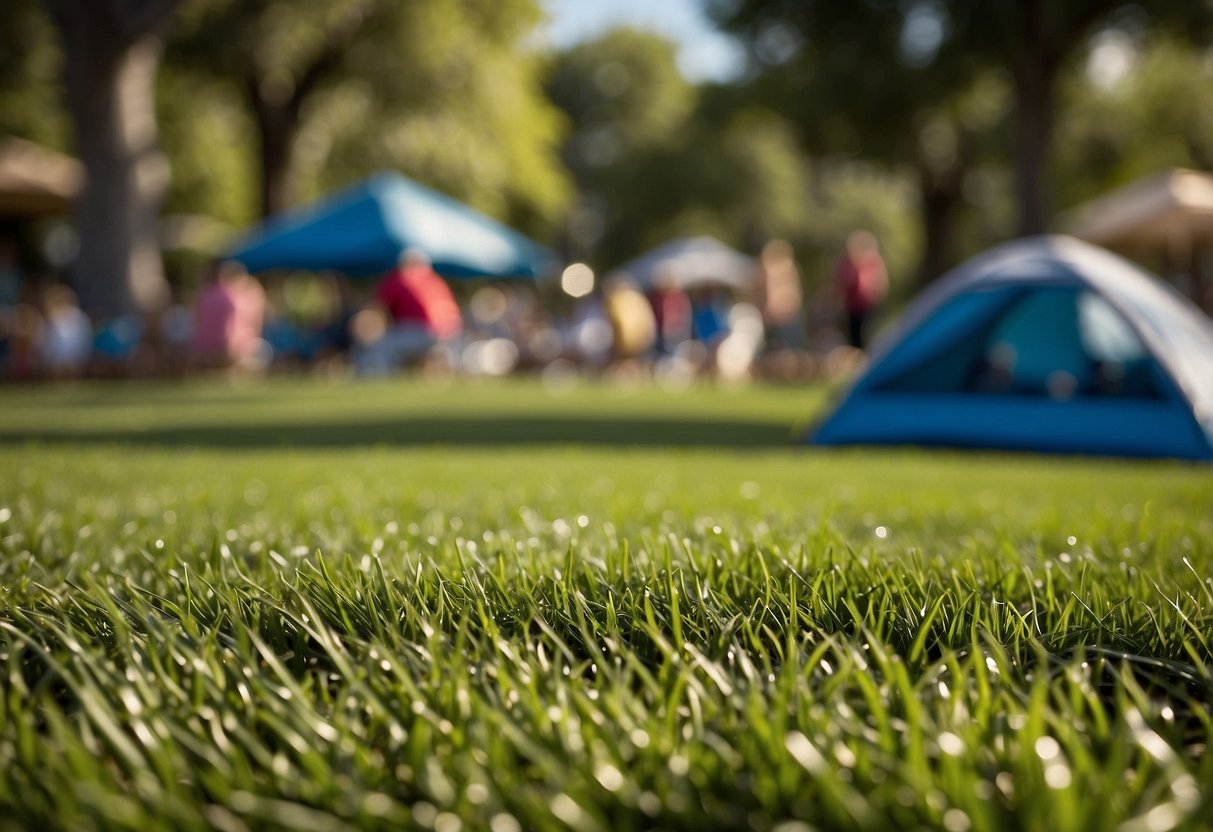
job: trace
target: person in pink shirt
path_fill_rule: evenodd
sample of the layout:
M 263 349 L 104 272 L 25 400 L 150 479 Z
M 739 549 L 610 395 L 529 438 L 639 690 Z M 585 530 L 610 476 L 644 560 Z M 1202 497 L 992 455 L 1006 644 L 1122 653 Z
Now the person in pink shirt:
M 864 349 L 866 342 L 866 329 L 886 297 L 888 289 L 887 271 L 874 235 L 867 231 L 854 231 L 848 236 L 845 255 L 838 261 L 835 270 L 835 283 L 842 297 L 848 319 L 848 334 L 850 345 L 858 349 Z
M 203 366 L 216 367 L 234 366 L 244 368 L 255 366 L 260 351 L 266 303 L 265 291 L 237 261 L 222 261 L 214 266 L 211 279 L 199 294 L 196 302 L 190 351 L 194 359 Z

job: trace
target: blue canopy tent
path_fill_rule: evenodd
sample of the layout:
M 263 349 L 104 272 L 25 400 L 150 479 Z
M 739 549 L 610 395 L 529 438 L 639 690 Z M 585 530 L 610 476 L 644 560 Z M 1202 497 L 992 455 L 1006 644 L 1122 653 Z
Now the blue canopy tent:
M 429 256 L 437 273 L 449 278 L 491 277 L 498 278 L 539 278 L 557 269 L 555 254 L 522 235 L 452 199 L 395 173 L 379 173 L 359 184 L 301 210 L 267 220 L 236 245 L 227 255 L 254 273 L 277 268 L 341 272 L 354 277 L 376 276 L 393 267 L 404 250 L 417 247 Z
M 1042 237 L 1005 243 L 947 274 L 911 304 L 890 336 L 874 348 L 869 366 L 810 437 L 814 445 L 913 444 L 1213 461 L 1213 321 L 1159 280 L 1115 255 L 1067 237 Z

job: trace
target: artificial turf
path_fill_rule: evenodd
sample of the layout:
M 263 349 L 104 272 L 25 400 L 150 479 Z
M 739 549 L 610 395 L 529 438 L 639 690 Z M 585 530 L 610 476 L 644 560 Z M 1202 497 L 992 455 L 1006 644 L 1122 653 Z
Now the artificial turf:
M 895 451 L 818 452 L 797 446 L 799 432 L 824 398 L 820 389 L 662 390 L 583 386 L 557 395 L 534 383 L 363 385 L 276 381 L 260 385 L 108 385 L 0 390 L 0 828 L 435 829 L 821 828 L 1098 829 L 1151 832 L 1207 826 L 1213 813 L 1213 721 L 1213 477 L 1207 468 L 1174 464 Z

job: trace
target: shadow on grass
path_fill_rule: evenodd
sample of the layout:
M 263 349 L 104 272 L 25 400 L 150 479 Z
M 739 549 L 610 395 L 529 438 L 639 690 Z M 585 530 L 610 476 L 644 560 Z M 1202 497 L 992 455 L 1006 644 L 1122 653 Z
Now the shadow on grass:
M 437 415 L 394 419 L 233 424 L 178 425 L 140 429 L 40 429 L 36 427 L 0 430 L 0 446 L 33 443 L 54 444 L 113 444 L 166 447 L 265 448 L 281 447 L 336 448 L 381 445 L 410 446 L 437 445 L 469 446 L 560 445 L 658 447 L 773 448 L 799 444 L 791 426 L 761 421 L 644 417 L 584 417 L 540 415 Z

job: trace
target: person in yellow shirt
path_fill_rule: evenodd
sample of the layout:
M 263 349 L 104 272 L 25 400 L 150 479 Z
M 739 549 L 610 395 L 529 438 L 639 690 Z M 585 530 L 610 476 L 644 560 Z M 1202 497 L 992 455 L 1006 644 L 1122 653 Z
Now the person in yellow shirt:
M 618 277 L 611 280 L 604 288 L 604 301 L 605 313 L 613 332 L 614 357 L 618 360 L 632 359 L 647 356 L 655 346 L 657 335 L 656 319 L 650 302 L 631 279 L 626 277 Z

